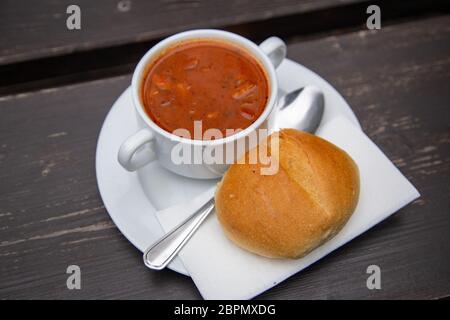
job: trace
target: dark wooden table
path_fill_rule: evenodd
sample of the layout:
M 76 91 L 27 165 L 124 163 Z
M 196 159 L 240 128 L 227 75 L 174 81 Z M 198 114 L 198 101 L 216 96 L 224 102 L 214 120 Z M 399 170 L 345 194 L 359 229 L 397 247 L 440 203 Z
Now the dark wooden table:
M 130 83 L 130 75 L 140 56 L 159 39 L 178 31 L 202 27 L 224 28 L 258 41 L 270 35 L 279 35 L 288 42 L 288 56 L 315 71 L 335 86 L 347 100 L 359 118 L 365 131 L 422 193 L 421 197 L 382 223 L 307 269 L 259 296 L 259 299 L 369 299 L 388 298 L 436 299 L 450 297 L 450 19 L 448 2 L 442 1 L 378 1 L 382 15 L 382 30 L 368 30 L 365 24 L 368 1 L 333 0 L 189 1 L 42 1 L 38 4 L 4 0 L 0 4 L 0 169 L 0 298 L 5 299 L 176 299 L 196 299 L 201 298 L 190 278 L 169 271 L 151 272 L 142 264 L 141 253 L 128 242 L 111 221 L 104 207 L 96 185 L 94 155 L 100 127 L 113 102 Z M 67 5 L 78 3 L 82 11 L 82 30 L 68 31 L 65 23 Z M 82 268 L 82 290 L 68 290 L 66 268 L 73 263 Z M 382 290 L 368 290 L 366 268 L 372 264 L 380 265 L 382 273 Z

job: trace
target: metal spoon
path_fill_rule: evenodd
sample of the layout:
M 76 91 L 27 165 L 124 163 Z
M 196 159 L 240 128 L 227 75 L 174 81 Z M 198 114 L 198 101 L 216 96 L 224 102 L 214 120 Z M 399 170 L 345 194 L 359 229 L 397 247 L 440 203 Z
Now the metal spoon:
M 324 97 L 322 92 L 317 87 L 311 86 L 306 86 L 291 92 L 280 99 L 279 106 L 280 111 L 278 122 L 282 123 L 284 127 L 294 128 L 312 133 L 316 131 L 322 119 L 324 110 Z M 214 199 L 212 196 L 202 207 L 172 230 L 166 234 L 147 249 L 144 253 L 143 257 L 145 265 L 151 269 L 160 270 L 166 267 L 178 253 L 191 237 L 205 219 L 214 210 Z M 300 111 L 300 117 L 297 115 Z

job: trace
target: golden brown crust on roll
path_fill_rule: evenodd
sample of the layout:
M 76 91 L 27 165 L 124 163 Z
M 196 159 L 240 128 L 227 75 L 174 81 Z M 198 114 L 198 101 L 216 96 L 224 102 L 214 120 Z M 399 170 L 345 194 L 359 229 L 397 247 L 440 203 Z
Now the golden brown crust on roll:
M 283 258 L 300 258 L 335 235 L 345 224 L 355 209 L 359 195 L 359 174 L 357 166 L 347 153 L 334 145 L 316 136 L 292 129 L 282 129 L 279 135 L 279 171 L 274 175 L 260 175 L 261 164 L 236 164 L 231 166 L 220 183 L 215 197 L 216 211 L 220 222 L 227 236 L 242 248 L 266 257 Z

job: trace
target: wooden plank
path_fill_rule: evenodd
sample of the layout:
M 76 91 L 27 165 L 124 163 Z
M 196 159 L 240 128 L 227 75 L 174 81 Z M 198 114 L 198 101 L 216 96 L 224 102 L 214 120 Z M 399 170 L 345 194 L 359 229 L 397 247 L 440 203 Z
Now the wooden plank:
M 418 188 L 423 196 L 384 222 L 309 268 L 258 297 L 262 299 L 389 298 L 442 298 L 450 295 L 450 242 L 449 191 L 450 149 L 449 114 L 450 15 L 385 27 L 375 32 L 365 31 L 301 42 L 290 39 L 289 56 L 324 76 L 342 92 L 361 120 L 364 129 Z M 196 299 L 200 297 L 190 279 L 170 271 L 152 272 L 143 267 L 140 253 L 120 234 L 107 215 L 97 191 L 94 166 L 96 140 L 103 120 L 110 106 L 130 81 L 129 75 L 0 98 L 0 242 L 0 298 L 91 298 Z M 82 290 L 67 290 L 65 269 L 70 264 L 79 264 L 83 271 Z M 382 272 L 382 290 L 372 292 L 366 288 L 366 267 L 371 264 L 380 265 Z
M 170 270 L 151 274 L 142 263 L 141 254 L 120 234 L 105 211 L 97 190 L 94 165 L 96 142 L 102 122 L 115 99 L 129 84 L 130 78 L 126 76 L 73 86 L 49 90 L 2 99 L 0 108 L 8 117 L 1 117 L 0 137 L 0 297 L 17 298 L 112 298 L 140 296 L 149 298 L 176 297 L 181 286 L 186 296 L 199 297 L 190 280 L 183 276 L 175 276 Z M 82 290 L 66 290 L 66 267 L 71 264 L 81 265 L 83 275 Z
M 450 16 L 436 18 L 383 28 L 379 31 L 364 31 L 291 45 L 288 50 L 289 56 L 320 74 L 334 85 L 344 96 L 355 111 L 365 131 L 419 190 L 422 196 L 412 204 L 401 210 L 384 222 L 311 267 L 305 272 L 300 273 L 265 294 L 260 298 L 309 299 L 386 298 L 429 299 L 450 296 L 450 187 L 448 183 L 450 168 L 450 109 L 448 105 L 450 98 L 449 86 L 450 74 Z M 365 283 L 367 278 L 366 267 L 372 264 L 379 265 L 382 271 L 382 290 L 367 290 Z
M 0 65 L 33 59 L 138 42 L 159 38 L 169 34 L 192 28 L 219 27 L 239 24 L 276 17 L 363 2 L 364 0 L 245 0 L 190 1 L 177 0 L 173 1 L 157 0 L 153 1 L 139 0 L 117 0 L 113 1 L 67 0 L 60 1 L 50 0 L 31 3 L 24 0 L 5 0 L 0 3 L 0 32 L 2 36 L 0 43 Z M 81 8 L 81 30 L 68 30 L 66 26 L 66 8 L 74 3 Z
M 94 47 L 85 45 L 77 40 L 70 43 L 75 49 L 69 52 L 54 50 L 47 46 L 58 33 L 51 30 L 50 35 L 43 38 L 30 39 L 29 46 L 38 45 L 38 49 L 30 47 L 25 61 L 2 65 L 0 59 L 0 95 L 4 95 L 37 90 L 48 87 L 68 85 L 74 83 L 123 75 L 132 72 L 136 64 L 148 49 L 158 42 L 160 38 L 129 39 L 127 43 L 113 45 L 105 48 L 99 39 L 95 37 Z M 314 1 L 314 5 L 323 4 L 320 8 L 312 7 L 304 11 L 281 16 L 272 15 L 271 18 L 231 25 L 225 24 L 219 28 L 240 34 L 258 43 L 273 35 L 285 38 L 294 36 L 305 40 L 335 34 L 357 30 L 365 25 L 367 17 L 366 10 L 368 3 L 359 1 L 350 1 L 338 2 L 338 6 L 333 6 L 334 0 L 325 5 L 324 0 Z M 436 0 L 432 2 L 426 0 L 398 1 L 385 0 L 376 2 L 382 8 L 382 21 L 383 27 L 396 22 L 400 19 L 441 14 L 450 10 L 450 3 L 446 0 Z M 45 55 L 36 60 L 34 55 L 36 50 L 48 50 Z M 12 40 L 3 46 L 9 49 L 14 48 L 16 40 Z M 203 27 L 219 27 L 209 23 L 209 19 L 203 19 L 204 23 Z M 19 21 L 27 21 L 31 18 L 25 17 Z M 128 25 L 123 23 L 122 27 L 125 31 Z M 168 34 L 178 30 L 167 30 Z M 92 29 L 86 37 L 92 36 Z M 139 16 L 140 12 L 132 14 Z M 120 32 L 114 34 L 120 37 Z M 258 1 L 258 5 L 264 4 Z M 202 16 L 198 16 L 199 22 Z

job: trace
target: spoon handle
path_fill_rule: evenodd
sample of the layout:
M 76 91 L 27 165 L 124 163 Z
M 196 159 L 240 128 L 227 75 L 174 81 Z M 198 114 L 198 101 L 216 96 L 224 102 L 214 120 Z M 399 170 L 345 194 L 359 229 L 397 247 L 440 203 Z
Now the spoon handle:
M 212 198 L 198 210 L 184 221 L 182 222 L 158 241 L 146 250 L 143 257 L 145 265 L 151 269 L 160 270 L 166 267 L 183 247 L 195 232 L 204 220 L 214 209 L 214 199 Z

